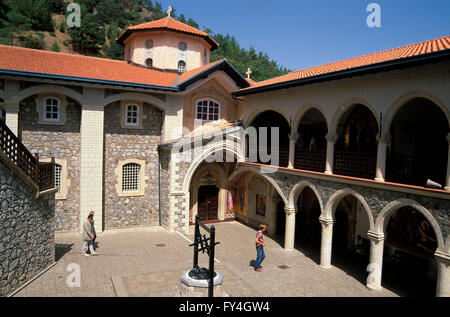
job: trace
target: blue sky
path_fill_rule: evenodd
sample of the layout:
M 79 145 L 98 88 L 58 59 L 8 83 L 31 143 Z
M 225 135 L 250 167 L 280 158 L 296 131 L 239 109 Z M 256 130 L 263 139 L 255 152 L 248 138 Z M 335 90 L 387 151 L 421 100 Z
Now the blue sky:
M 218 33 L 234 35 L 242 47 L 247 49 L 253 46 L 256 50 L 265 52 L 280 65 L 296 70 L 406 45 L 432 39 L 450 34 L 450 0 L 327 0 L 220 0 L 159 0 L 165 11 L 169 5 L 174 6 L 178 15 L 182 13 L 188 18 L 193 18 L 201 27 L 206 26 Z M 371 3 L 378 3 L 381 9 L 381 28 L 368 28 L 366 21 L 371 12 L 367 12 L 366 8 Z

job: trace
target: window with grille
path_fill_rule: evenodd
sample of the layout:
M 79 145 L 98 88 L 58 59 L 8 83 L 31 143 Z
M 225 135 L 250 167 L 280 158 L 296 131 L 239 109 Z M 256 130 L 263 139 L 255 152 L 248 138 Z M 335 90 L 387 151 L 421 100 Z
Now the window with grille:
M 207 100 L 201 100 L 197 102 L 197 109 L 196 114 L 197 112 L 196 118 L 200 120 L 207 121 L 215 121 L 219 120 L 219 105 L 216 101 L 205 99 Z
M 138 126 L 139 124 L 139 106 L 135 104 L 127 104 L 125 108 L 125 124 L 129 126 Z
M 184 73 L 186 70 L 186 63 L 183 61 L 179 61 L 178 64 L 178 72 L 180 73 Z
M 133 163 L 129 163 L 122 166 L 122 191 L 125 192 L 135 192 L 140 191 L 140 171 L 141 167 L 139 164 Z
M 54 183 L 55 187 L 59 188 L 56 194 L 57 195 L 61 195 L 62 176 L 62 166 L 58 164 L 55 164 L 55 168 Z
M 48 97 L 44 99 L 43 119 L 44 121 L 57 122 L 60 120 L 60 100 L 54 97 Z

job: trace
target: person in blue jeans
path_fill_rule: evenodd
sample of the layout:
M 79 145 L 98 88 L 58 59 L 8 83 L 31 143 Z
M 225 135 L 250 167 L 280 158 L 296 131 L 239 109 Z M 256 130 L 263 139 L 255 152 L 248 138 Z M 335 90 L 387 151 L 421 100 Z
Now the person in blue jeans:
M 255 262 L 254 267 L 255 271 L 261 272 L 263 269 L 261 265 L 265 258 L 264 245 L 265 247 L 263 233 L 267 230 L 267 226 L 263 224 L 261 224 L 257 233 L 255 242 L 256 244 L 257 258 Z

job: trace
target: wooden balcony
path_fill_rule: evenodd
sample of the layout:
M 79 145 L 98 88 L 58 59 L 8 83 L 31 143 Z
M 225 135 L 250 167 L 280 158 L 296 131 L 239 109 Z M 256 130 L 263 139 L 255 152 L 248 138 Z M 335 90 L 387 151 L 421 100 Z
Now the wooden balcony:
M 296 145 L 295 154 L 294 169 L 308 170 L 311 171 L 324 172 L 325 170 L 326 154 L 326 150 L 319 150 L 299 149 Z
M 355 177 L 369 179 L 375 179 L 376 163 L 376 153 L 363 153 L 357 152 L 339 151 L 335 150 L 334 155 L 334 162 L 333 173 L 335 174 Z

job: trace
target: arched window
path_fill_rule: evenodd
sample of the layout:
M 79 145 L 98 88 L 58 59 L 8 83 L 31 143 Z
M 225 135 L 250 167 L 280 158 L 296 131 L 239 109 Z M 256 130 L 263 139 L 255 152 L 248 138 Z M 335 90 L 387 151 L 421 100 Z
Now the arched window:
M 122 192 L 139 192 L 140 190 L 140 178 L 141 167 L 139 164 L 135 163 L 129 163 L 122 166 Z
M 180 42 L 178 46 L 180 52 L 184 52 L 187 51 L 187 44 L 184 42 Z
M 208 99 L 202 99 L 204 100 L 200 100 L 197 102 L 196 113 L 196 119 L 206 121 L 215 121 L 219 120 L 220 106 L 218 103 L 212 100 Z
M 147 58 L 145 61 L 146 66 L 149 67 L 153 67 L 153 59 L 151 58 Z
M 60 116 L 61 106 L 60 101 L 58 98 L 54 97 L 46 97 L 43 102 L 43 121 L 52 122 L 59 122 L 60 120 Z
M 184 73 L 186 70 L 186 62 L 185 62 L 181 60 L 178 62 L 178 66 L 177 68 L 179 73 Z
M 125 125 L 130 126 L 138 126 L 139 124 L 139 106 L 135 104 L 127 104 L 125 108 Z

